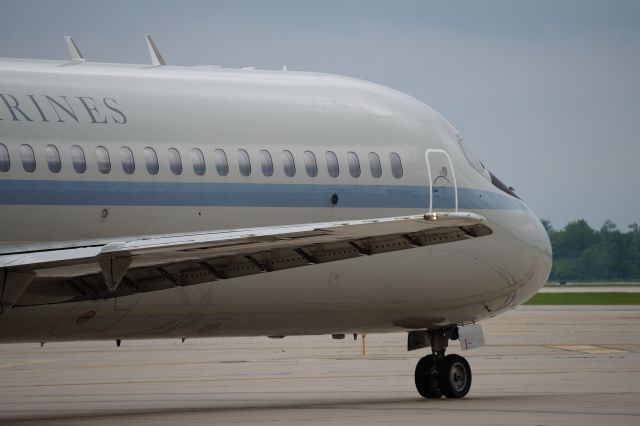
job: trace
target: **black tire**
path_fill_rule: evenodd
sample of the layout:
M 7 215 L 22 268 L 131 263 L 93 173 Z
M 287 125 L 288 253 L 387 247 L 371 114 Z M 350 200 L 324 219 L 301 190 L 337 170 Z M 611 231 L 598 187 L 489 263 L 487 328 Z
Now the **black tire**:
M 439 386 L 444 396 L 448 398 L 461 398 L 467 395 L 470 389 L 472 378 L 471 369 L 466 359 L 458 355 L 451 354 L 444 357 L 438 367 L 438 376 Z
M 443 394 L 440 389 L 437 372 L 436 374 L 432 369 L 434 363 L 434 359 L 432 355 L 428 355 L 419 360 L 416 367 L 414 376 L 416 388 L 422 397 L 427 398 L 441 398 Z

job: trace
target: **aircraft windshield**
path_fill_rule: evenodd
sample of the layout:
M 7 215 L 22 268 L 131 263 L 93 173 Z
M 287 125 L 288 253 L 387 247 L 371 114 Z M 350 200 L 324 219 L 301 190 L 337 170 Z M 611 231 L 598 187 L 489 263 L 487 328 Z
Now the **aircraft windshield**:
M 505 184 L 493 174 L 494 173 L 489 172 L 491 179 L 491 183 L 495 186 L 500 189 L 504 192 L 510 195 L 519 199 L 521 198 L 515 193 L 515 192 L 513 188 Z
M 465 144 L 461 137 L 458 141 L 461 149 L 465 157 L 470 165 L 486 178 L 491 181 L 492 184 L 504 192 L 516 198 L 521 199 L 516 194 L 513 188 L 505 184 L 486 168 L 482 162 L 478 158 L 474 156 Z
M 484 165 L 468 148 L 461 137 L 458 141 L 460 148 L 463 153 L 469 164 L 481 174 L 488 180 L 492 180 L 491 179 L 488 171 Z

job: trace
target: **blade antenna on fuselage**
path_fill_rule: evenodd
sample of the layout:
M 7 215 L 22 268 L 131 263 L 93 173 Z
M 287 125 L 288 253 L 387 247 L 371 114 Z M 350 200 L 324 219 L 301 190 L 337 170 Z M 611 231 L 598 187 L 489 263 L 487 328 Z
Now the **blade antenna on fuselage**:
M 68 49 L 70 55 L 73 62 L 85 62 L 85 59 L 75 42 L 70 36 L 65 36 L 64 39 Z
M 145 37 L 151 58 L 153 66 L 161 66 L 166 64 L 164 60 L 155 43 L 149 34 L 145 34 Z

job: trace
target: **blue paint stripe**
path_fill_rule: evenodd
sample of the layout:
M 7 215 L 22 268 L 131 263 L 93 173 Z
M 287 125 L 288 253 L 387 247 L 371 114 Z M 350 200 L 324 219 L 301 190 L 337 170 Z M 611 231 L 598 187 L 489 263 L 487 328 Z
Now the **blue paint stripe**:
M 25 180 L 0 180 L 0 205 L 81 205 L 160 206 L 234 206 L 257 207 L 332 207 L 330 199 L 334 192 L 340 198 L 337 207 L 350 208 L 428 208 L 429 191 L 427 187 L 404 185 L 353 185 L 205 183 L 73 181 Z M 506 194 L 467 188 L 459 188 L 459 208 L 464 209 L 526 209 L 525 205 L 519 200 Z M 434 208 L 453 208 L 453 191 L 442 189 L 434 194 Z

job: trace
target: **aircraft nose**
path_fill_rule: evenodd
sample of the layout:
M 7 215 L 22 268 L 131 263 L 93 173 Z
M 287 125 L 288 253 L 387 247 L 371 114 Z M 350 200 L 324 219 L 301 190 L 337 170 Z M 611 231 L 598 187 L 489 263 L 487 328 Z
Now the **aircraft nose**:
M 552 248 L 549 236 L 544 226 L 539 218 L 529 209 L 531 229 L 526 234 L 526 239 L 528 244 L 533 250 L 534 261 L 532 262 L 533 266 L 533 275 L 530 281 L 529 290 L 531 296 L 537 292 L 548 280 L 552 266 Z
M 540 250 L 550 258 L 552 257 L 552 247 L 548 233 L 542 222 L 534 213 L 530 211 L 534 221 L 537 229 L 536 232 L 537 236 L 536 243 Z

